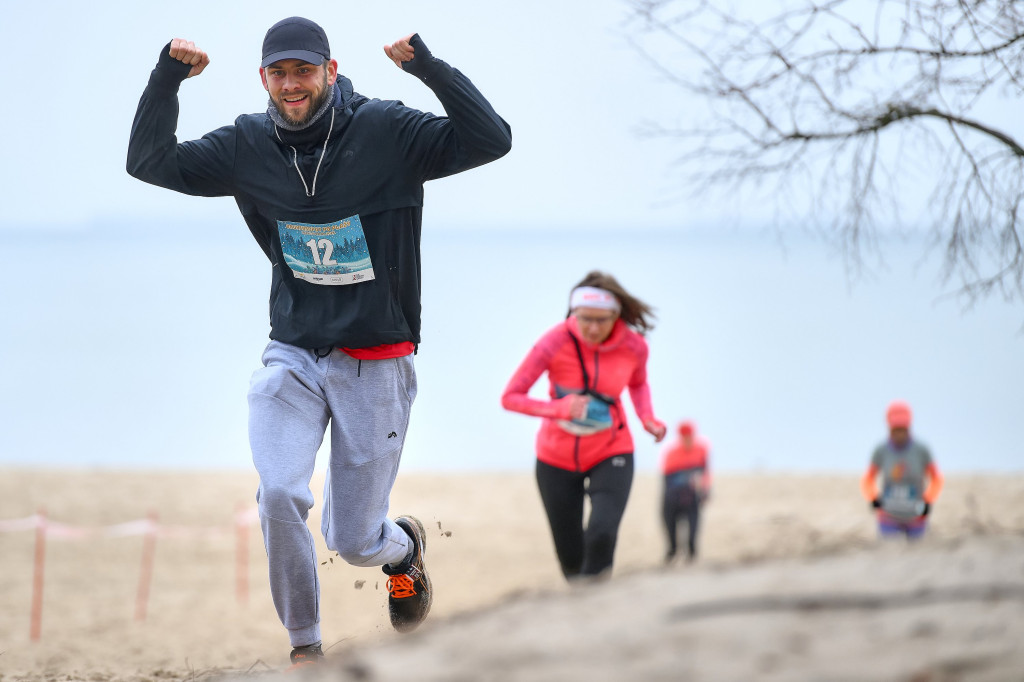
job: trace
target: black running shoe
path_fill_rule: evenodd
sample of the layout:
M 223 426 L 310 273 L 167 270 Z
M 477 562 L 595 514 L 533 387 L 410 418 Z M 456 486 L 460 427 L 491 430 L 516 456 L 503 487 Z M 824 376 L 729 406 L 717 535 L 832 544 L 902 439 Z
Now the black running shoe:
M 287 671 L 294 671 L 305 667 L 314 665 L 322 662 L 324 657 L 320 641 L 315 644 L 309 645 L 294 648 L 290 654 L 291 666 Z
M 413 516 L 400 516 L 394 520 L 413 540 L 414 547 L 410 559 L 395 567 L 385 564 L 382 568 L 383 572 L 390 576 L 387 582 L 390 621 L 398 632 L 411 632 L 426 618 L 432 604 L 432 592 L 430 580 L 424 564 L 423 558 L 426 546 L 426 534 L 420 521 Z

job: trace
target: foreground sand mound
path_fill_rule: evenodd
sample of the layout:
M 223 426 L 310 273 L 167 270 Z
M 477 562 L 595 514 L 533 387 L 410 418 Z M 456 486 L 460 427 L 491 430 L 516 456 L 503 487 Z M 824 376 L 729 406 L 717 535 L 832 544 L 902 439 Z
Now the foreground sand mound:
M 323 679 L 360 680 L 502 681 L 745 680 L 1023 680 L 1024 670 L 1024 536 L 1005 536 L 909 547 L 900 543 L 840 556 L 768 561 L 751 566 L 684 568 L 640 573 L 560 594 L 537 594 L 510 599 L 499 606 L 425 625 L 419 633 L 368 649 L 331 652 Z
M 389 625 L 381 570 L 350 567 L 326 550 L 318 537 L 319 499 L 310 518 L 321 562 L 322 622 L 329 680 L 864 680 L 1024 680 L 1021 584 L 1024 580 L 1024 475 L 949 476 L 926 537 L 919 545 L 880 542 L 854 475 L 721 474 L 704 517 L 700 559 L 691 566 L 662 567 L 665 542 L 658 518 L 660 486 L 657 476 L 638 474 L 621 529 L 612 580 L 570 590 L 559 573 L 534 479 L 530 473 L 402 474 L 392 500 L 394 513 L 416 513 L 429 531 L 428 563 L 436 593 L 430 619 L 413 635 L 397 635 Z M 237 525 L 239 511 L 251 510 L 256 481 L 252 472 L 167 472 L 2 470 L 0 479 L 0 580 L 0 682 L 173 682 L 245 677 L 274 678 L 287 666 L 288 642 L 270 600 L 265 552 L 257 525 Z M 47 542 L 39 640 L 30 639 L 35 533 L 21 522 L 43 508 L 54 525 Z M 145 518 L 157 513 L 160 525 L 149 581 L 142 581 L 147 542 Z

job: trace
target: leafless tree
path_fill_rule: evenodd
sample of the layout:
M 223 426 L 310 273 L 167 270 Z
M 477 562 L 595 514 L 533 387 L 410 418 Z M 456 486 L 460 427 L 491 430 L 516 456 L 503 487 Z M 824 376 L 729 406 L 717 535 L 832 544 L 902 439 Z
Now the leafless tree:
M 1024 143 L 1012 133 L 1024 120 L 1024 2 L 1005 0 L 791 0 L 770 11 L 761 3 L 746 1 L 731 12 L 724 3 L 701 0 L 628 0 L 633 9 L 629 32 L 638 48 L 671 84 L 685 91 L 674 120 L 653 122 L 645 132 L 677 140 L 689 187 L 706 196 L 709 190 L 727 190 L 729 197 L 750 197 L 749 202 L 771 198 L 774 217 L 818 225 L 843 247 L 849 262 L 860 266 L 865 253 L 882 253 L 880 235 L 923 230 L 944 256 L 942 275 L 971 301 L 998 291 L 1010 301 L 1024 302 L 1024 251 L 1021 226 L 1024 195 Z

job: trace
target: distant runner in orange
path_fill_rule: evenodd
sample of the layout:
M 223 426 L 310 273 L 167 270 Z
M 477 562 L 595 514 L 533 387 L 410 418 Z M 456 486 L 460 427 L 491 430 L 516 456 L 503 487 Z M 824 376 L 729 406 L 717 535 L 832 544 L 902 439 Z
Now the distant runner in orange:
M 938 469 L 927 446 L 911 437 L 912 410 L 906 402 L 896 401 L 889 405 L 886 416 L 890 437 L 875 449 L 870 465 L 861 482 L 862 493 L 877 512 L 879 531 L 882 537 L 904 536 L 909 539 L 921 538 L 926 529 L 928 516 L 941 491 L 944 479 Z M 882 490 L 877 489 L 877 479 L 880 473 L 882 477 Z
M 696 556 L 696 540 L 698 532 L 700 509 L 710 495 L 711 479 L 708 464 L 709 445 L 705 440 L 697 438 L 694 424 L 690 421 L 682 421 L 678 427 L 679 439 L 670 444 L 664 451 L 662 458 L 662 471 L 664 475 L 663 510 L 663 519 L 668 538 L 668 547 L 665 560 L 669 564 L 677 555 L 677 526 L 680 519 L 685 519 L 688 525 L 687 560 L 692 561 Z

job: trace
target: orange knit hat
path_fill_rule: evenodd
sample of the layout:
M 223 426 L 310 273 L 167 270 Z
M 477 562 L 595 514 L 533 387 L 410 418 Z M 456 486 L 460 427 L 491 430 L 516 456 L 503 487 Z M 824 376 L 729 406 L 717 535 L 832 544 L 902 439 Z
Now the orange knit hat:
M 912 420 L 912 411 L 910 407 L 906 402 L 900 401 L 894 401 L 889 406 L 886 413 L 887 422 L 890 429 L 899 428 L 909 428 Z

